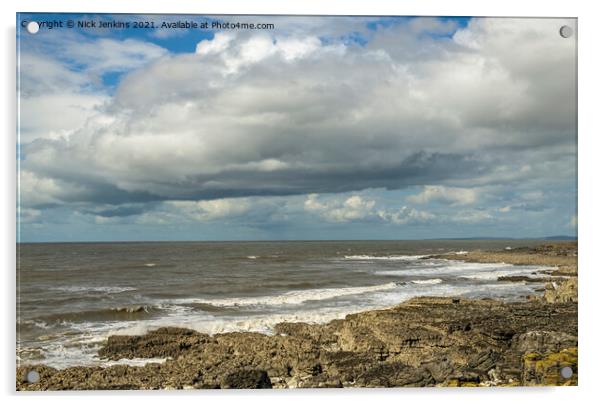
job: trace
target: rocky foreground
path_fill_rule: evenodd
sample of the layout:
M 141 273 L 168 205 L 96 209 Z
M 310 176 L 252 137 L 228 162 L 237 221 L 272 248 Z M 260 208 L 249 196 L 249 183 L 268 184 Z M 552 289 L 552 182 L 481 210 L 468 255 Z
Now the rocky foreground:
M 111 336 L 99 353 L 101 357 L 114 360 L 125 358 L 169 358 L 163 363 L 137 367 L 122 365 L 107 367 L 73 367 L 60 371 L 43 365 L 17 369 L 17 390 L 109 389 L 153 389 L 343 387 L 575 385 L 578 379 L 577 336 L 577 243 L 563 243 L 516 251 L 478 252 L 448 258 L 472 261 L 542 264 L 557 266 L 553 279 L 540 296 L 532 296 L 524 302 L 506 303 L 487 299 L 471 300 L 456 298 L 416 298 L 389 309 L 357 313 L 327 324 L 283 323 L 276 325 L 274 335 L 245 332 L 208 335 L 185 329 L 162 328 L 142 336 Z M 39 372 L 40 382 L 26 383 L 26 373 L 32 370 Z M 561 376 L 560 369 L 570 366 L 574 374 L 566 380 Z

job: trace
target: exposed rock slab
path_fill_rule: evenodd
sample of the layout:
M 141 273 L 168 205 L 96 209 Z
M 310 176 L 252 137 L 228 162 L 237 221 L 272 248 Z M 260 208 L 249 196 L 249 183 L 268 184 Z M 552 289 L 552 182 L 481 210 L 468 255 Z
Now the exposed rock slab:
M 111 336 L 99 354 L 109 359 L 163 357 L 170 359 L 161 364 L 148 364 L 143 367 L 119 366 L 103 367 L 76 367 L 58 371 L 44 366 L 35 367 L 42 377 L 38 383 L 29 384 L 24 381 L 27 368 L 19 369 L 17 388 L 25 390 L 60 389 L 249 388 L 431 386 L 574 384 L 577 379 L 565 380 L 554 374 L 561 366 L 570 366 L 577 370 L 577 303 L 550 303 L 539 300 L 517 303 L 504 303 L 492 300 L 470 300 L 446 298 L 415 298 L 394 308 L 360 313 L 322 325 L 282 323 L 275 328 L 277 334 L 269 336 L 257 333 L 228 333 L 211 336 L 184 329 L 163 328 L 142 336 Z

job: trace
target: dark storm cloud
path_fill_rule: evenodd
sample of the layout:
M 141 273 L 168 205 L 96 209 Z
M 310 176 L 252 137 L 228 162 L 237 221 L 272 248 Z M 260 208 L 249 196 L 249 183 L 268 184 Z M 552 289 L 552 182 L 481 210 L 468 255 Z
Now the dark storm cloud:
M 146 205 L 128 206 L 119 206 L 112 208 L 95 211 L 85 211 L 85 213 L 91 214 L 99 216 L 108 218 L 115 217 L 124 217 L 138 215 L 148 210 L 153 208 L 154 206 L 150 204 L 144 204 Z
M 410 186 L 447 180 L 469 178 L 479 173 L 483 174 L 489 169 L 472 156 L 448 154 L 417 152 L 404 159 L 397 165 L 389 167 L 356 167 L 352 164 L 340 169 L 325 171 L 318 167 L 294 170 L 286 169 L 267 173 L 238 170 L 221 173 L 218 177 L 212 176 L 199 176 L 190 181 L 190 192 L 179 195 L 180 199 L 210 199 L 249 196 L 258 196 L 291 195 L 313 193 L 325 193 L 357 191 L 369 188 L 399 189 Z
M 224 171 L 218 174 L 199 176 L 182 180 L 176 190 L 172 188 L 173 184 L 166 184 L 169 194 L 122 190 L 111 184 L 95 182 L 89 182 L 89 178 L 75 173 L 57 172 L 69 185 L 74 191 L 61 193 L 60 199 L 66 203 L 86 202 L 114 205 L 132 203 L 145 203 L 166 200 L 189 200 L 212 199 L 252 196 L 281 196 L 314 193 L 325 193 L 359 191 L 368 188 L 398 189 L 410 186 L 449 180 L 461 180 L 488 173 L 489 167 L 473 156 L 465 156 L 457 154 L 449 154 L 418 152 L 409 156 L 394 166 L 356 167 L 352 162 L 348 166 L 333 170 L 326 171 L 321 168 L 286 169 L 274 171 L 260 172 L 236 169 Z M 100 216 L 126 216 L 144 211 L 143 207 L 125 207 L 99 212 Z M 45 203 L 31 204 L 32 207 L 42 207 Z

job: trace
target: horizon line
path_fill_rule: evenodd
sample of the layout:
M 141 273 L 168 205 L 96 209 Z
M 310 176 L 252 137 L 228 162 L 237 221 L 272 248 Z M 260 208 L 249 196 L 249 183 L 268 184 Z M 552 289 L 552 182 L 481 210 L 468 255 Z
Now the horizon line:
M 67 241 L 63 240 L 51 241 L 17 241 L 16 244 L 81 244 L 102 243 L 106 244 L 115 243 L 170 243 L 185 242 L 183 243 L 198 242 L 216 243 L 223 242 L 248 242 L 328 242 L 379 241 L 483 241 L 502 241 L 506 240 L 511 241 L 578 241 L 578 236 L 557 235 L 555 236 L 529 237 L 457 237 L 435 238 L 397 239 L 254 239 L 232 240 L 223 239 L 211 240 L 198 240 L 193 239 L 189 240 L 112 240 L 83 240 Z

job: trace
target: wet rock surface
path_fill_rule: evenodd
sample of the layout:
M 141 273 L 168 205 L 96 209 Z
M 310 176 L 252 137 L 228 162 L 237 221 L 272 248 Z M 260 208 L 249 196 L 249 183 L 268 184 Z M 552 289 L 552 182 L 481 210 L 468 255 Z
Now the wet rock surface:
M 108 367 L 75 367 L 59 370 L 44 366 L 22 367 L 17 369 L 17 390 L 125 389 L 296 388 L 337 387 L 469 386 L 576 385 L 578 376 L 577 349 L 577 304 L 576 243 L 562 243 L 560 247 L 547 246 L 516 252 L 472 252 L 461 259 L 482 262 L 532 263 L 558 266 L 559 272 L 574 274 L 548 284 L 542 295 L 534 296 L 524 302 L 505 303 L 489 299 L 471 300 L 456 298 L 415 298 L 390 309 L 357 313 L 327 324 L 281 323 L 275 327 L 273 335 L 245 332 L 208 335 L 180 328 L 162 328 L 141 336 L 110 336 L 98 356 L 112 360 L 139 358 L 167 358 L 166 362 L 148 364 L 142 367 L 119 365 Z M 40 381 L 28 384 L 25 377 L 31 369 L 40 372 Z M 573 371 L 570 378 L 561 377 L 561 369 L 568 367 Z
M 577 384 L 577 303 L 548 303 L 541 300 L 517 303 L 503 303 L 491 300 L 470 300 L 446 298 L 415 298 L 394 308 L 355 314 L 321 325 L 282 323 L 276 327 L 276 334 L 270 336 L 257 333 L 229 333 L 210 336 L 183 329 L 163 328 L 143 336 L 111 336 L 99 354 L 112 359 L 129 358 L 168 357 L 167 362 L 139 367 L 118 365 L 105 368 L 76 367 L 58 371 L 44 366 L 18 369 L 17 388 L 22 390 L 62 389 L 256 388 L 437 386 L 563 384 Z M 29 384 L 25 381 L 27 370 L 36 369 L 41 375 L 40 382 Z M 562 379 L 558 370 L 563 366 L 572 366 L 575 375 L 569 380 Z

